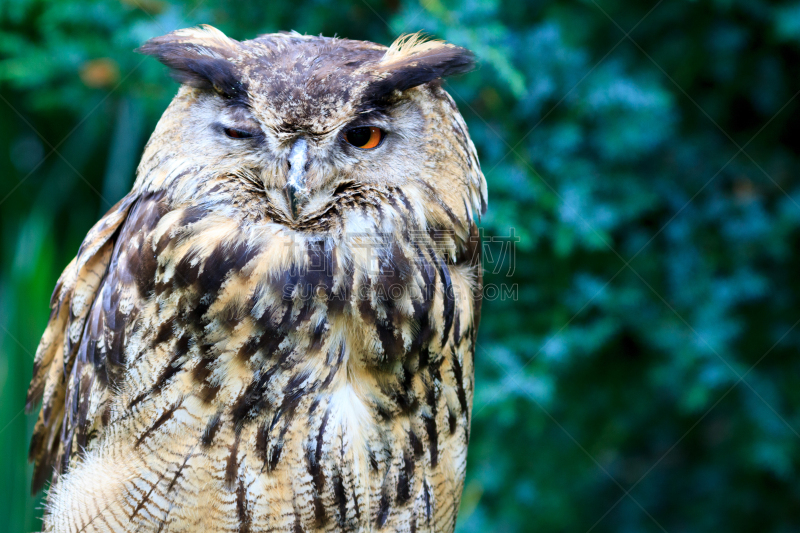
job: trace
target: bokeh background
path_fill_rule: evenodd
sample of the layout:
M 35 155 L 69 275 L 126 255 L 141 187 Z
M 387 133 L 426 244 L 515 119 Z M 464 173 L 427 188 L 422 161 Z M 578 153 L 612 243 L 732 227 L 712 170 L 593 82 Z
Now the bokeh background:
M 477 71 L 446 82 L 467 120 L 489 183 L 490 208 L 482 223 L 488 243 L 486 282 L 505 289 L 487 297 L 476 356 L 477 378 L 468 474 L 458 525 L 459 532 L 787 532 L 800 530 L 800 196 L 800 3 L 754 0 L 662 1 L 337 0 L 187 0 L 3 0 L 0 4 L 0 468 L 0 530 L 14 532 L 38 530 L 43 495 L 28 496 L 30 472 L 25 453 L 35 417 L 22 411 L 35 348 L 47 320 L 50 290 L 92 223 L 129 189 L 143 145 L 177 86 L 156 61 L 132 53 L 144 40 L 178 28 L 209 22 L 239 40 L 283 29 L 391 43 L 401 33 L 420 30 L 474 50 L 481 63 Z

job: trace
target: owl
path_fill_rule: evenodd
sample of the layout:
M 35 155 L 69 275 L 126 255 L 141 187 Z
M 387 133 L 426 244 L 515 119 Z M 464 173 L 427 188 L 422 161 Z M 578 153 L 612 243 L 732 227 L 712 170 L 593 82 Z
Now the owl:
M 281 33 L 239 42 L 206 25 L 149 40 L 138 50 L 166 64 L 181 86 L 146 145 L 132 190 L 89 231 L 77 254 L 61 275 L 52 296 L 50 320 L 37 351 L 27 406 L 43 402 L 30 447 L 35 491 L 51 476 L 43 527 L 48 532 L 192 532 L 453 531 L 464 480 L 474 383 L 473 361 L 481 304 L 482 280 L 478 218 L 486 210 L 486 183 L 464 121 L 440 80 L 471 69 L 472 54 L 454 45 L 407 36 L 387 47 L 369 42 Z

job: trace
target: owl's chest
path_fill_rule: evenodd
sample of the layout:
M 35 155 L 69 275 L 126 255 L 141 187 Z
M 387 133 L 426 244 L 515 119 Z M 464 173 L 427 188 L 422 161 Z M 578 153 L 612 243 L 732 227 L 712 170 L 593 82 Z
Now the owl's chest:
M 139 306 L 132 320 L 115 332 L 114 349 L 121 348 L 137 379 L 129 384 L 135 397 L 160 391 L 173 382 L 185 383 L 206 404 L 232 405 L 237 424 L 254 417 L 267 407 L 286 410 L 302 396 L 351 384 L 370 409 L 381 413 L 414 410 L 424 389 L 417 378 L 424 369 L 437 369 L 444 357 L 455 352 L 472 330 L 474 288 L 470 273 L 447 259 L 427 233 L 363 231 L 330 235 L 293 232 L 277 224 L 251 225 L 197 206 L 159 214 L 159 207 L 144 202 L 135 209 L 139 231 L 115 250 L 110 278 L 114 278 L 104 302 L 111 307 Z
M 337 524 L 340 530 L 360 531 L 365 524 L 418 523 L 418 529 L 446 530 L 454 513 L 452 504 L 437 503 L 437 490 L 450 496 L 461 491 L 469 430 L 475 309 L 469 271 L 444 259 L 425 238 L 409 239 L 402 235 L 361 235 L 348 242 L 324 236 L 293 235 L 279 228 L 242 226 L 235 221 L 190 209 L 158 216 L 158 209 L 143 202 L 132 212 L 138 231 L 117 244 L 97 305 L 102 305 L 109 340 L 96 348 L 122 363 L 112 405 L 106 410 L 108 429 L 98 433 L 97 448 L 103 458 L 124 456 L 135 471 L 127 491 L 131 509 L 139 508 L 137 479 L 159 479 L 149 499 L 160 493 L 166 502 L 179 502 L 169 516 L 178 521 L 203 514 L 192 505 L 212 500 L 221 517 L 234 516 L 264 528 L 291 532 L 297 522 L 310 532 Z M 120 309 L 132 319 L 121 322 Z M 288 522 L 276 527 L 276 515 Z

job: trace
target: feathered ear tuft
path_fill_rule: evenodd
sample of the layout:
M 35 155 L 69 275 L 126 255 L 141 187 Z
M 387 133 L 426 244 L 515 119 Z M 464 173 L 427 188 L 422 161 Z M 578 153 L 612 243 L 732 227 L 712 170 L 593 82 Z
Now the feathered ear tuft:
M 401 36 L 390 46 L 377 66 L 376 79 L 371 85 L 368 96 L 371 99 L 381 99 L 396 90 L 402 91 L 448 76 L 469 72 L 475 65 L 474 56 L 469 50 L 437 40 L 426 40 L 421 33 L 417 33 Z
M 408 58 L 415 54 L 421 53 L 447 45 L 446 43 L 440 40 L 429 39 L 420 31 L 415 33 L 402 35 L 395 40 L 390 46 L 386 52 L 381 62 L 384 65 L 388 66 L 394 63 Z
M 179 82 L 199 89 L 212 90 L 228 98 L 244 97 L 246 89 L 237 70 L 230 60 L 236 53 L 238 42 L 225 36 L 222 32 L 208 25 L 204 25 L 200 27 L 178 30 L 163 36 L 147 40 L 136 52 L 154 57 L 170 68 L 172 77 Z

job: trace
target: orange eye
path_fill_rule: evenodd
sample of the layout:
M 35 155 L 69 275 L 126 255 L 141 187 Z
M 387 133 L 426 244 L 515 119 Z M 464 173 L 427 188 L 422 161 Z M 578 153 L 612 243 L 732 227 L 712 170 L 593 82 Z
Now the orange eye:
M 358 127 L 348 130 L 345 134 L 345 140 L 352 145 L 361 149 L 371 149 L 377 147 L 382 141 L 384 137 L 384 133 L 379 127 L 366 126 L 368 127 Z

